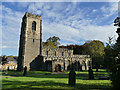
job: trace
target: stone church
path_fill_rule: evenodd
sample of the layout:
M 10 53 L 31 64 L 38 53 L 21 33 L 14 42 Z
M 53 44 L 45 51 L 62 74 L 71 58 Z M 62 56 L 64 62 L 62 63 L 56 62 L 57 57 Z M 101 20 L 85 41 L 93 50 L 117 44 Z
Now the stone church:
M 58 71 L 66 71 L 70 69 L 72 62 L 74 66 L 75 71 L 76 70 L 87 70 L 90 65 L 91 65 L 91 61 L 92 61 L 89 55 L 74 55 L 72 49 L 58 48 L 42 47 L 42 16 L 41 16 L 26 12 L 22 19 L 21 33 L 20 36 L 19 48 L 18 65 L 17 70 L 21 71 L 26 66 L 27 66 L 27 70 L 40 70 L 53 71 L 51 72 Z

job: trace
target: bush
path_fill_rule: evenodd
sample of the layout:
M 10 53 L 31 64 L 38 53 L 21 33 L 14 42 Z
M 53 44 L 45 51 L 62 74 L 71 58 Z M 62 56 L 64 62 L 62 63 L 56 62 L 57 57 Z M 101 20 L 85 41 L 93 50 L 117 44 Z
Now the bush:
M 110 76 L 112 82 L 113 88 L 120 88 L 120 64 L 119 64 L 115 65 L 115 66 L 112 71 L 112 74 Z

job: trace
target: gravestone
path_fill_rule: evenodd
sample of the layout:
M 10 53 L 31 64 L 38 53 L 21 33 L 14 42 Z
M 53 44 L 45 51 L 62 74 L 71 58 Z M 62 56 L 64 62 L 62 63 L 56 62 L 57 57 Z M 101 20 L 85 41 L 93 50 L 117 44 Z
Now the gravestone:
M 92 71 L 91 67 L 89 67 L 89 72 L 88 70 L 89 74 L 89 79 L 94 79 L 93 69 Z
M 73 67 L 73 63 L 69 74 L 69 85 L 75 85 L 76 83 L 76 74 Z
M 9 67 L 8 66 L 7 71 L 10 71 Z
M 27 66 L 25 66 L 23 76 L 26 76 L 27 74 Z

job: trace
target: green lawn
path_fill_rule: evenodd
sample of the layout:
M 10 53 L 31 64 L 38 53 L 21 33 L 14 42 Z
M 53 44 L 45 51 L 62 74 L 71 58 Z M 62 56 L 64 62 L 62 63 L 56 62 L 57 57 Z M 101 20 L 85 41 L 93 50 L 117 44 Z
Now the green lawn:
M 65 72 L 61 74 L 51 74 L 51 72 L 41 71 L 28 72 L 27 76 L 22 76 L 23 72 L 11 71 L 9 71 L 6 75 L 2 75 L 2 88 L 5 89 L 17 89 L 15 90 L 22 89 L 79 89 L 83 88 L 88 89 L 107 89 L 112 87 L 111 85 L 111 81 L 109 80 L 98 80 L 100 74 L 101 75 L 105 75 L 105 76 L 109 74 L 104 71 L 97 72 L 93 72 L 97 75 L 95 75 L 95 80 L 88 80 L 88 72 L 86 71 L 78 72 L 77 70 L 76 75 L 77 73 L 76 80 L 76 85 L 74 86 L 69 86 L 68 83 L 68 73 L 70 72 Z

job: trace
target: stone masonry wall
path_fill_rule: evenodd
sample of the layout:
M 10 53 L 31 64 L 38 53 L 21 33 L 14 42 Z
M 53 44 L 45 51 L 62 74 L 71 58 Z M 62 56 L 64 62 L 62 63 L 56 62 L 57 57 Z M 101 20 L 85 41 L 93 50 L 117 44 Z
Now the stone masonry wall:
M 91 59 L 89 55 L 73 55 L 73 50 L 66 49 L 60 48 L 52 48 L 46 47 L 48 48 L 43 48 L 42 50 L 42 54 L 44 57 L 44 61 L 43 59 L 44 62 L 48 61 L 52 61 L 52 71 L 55 71 L 55 66 L 58 64 L 60 64 L 63 69 L 62 71 L 65 71 L 63 70 L 67 71 L 68 70 L 68 66 L 72 64 L 73 63 L 74 63 L 76 68 L 81 67 L 78 65 L 81 65 L 82 70 L 86 70 L 84 69 L 88 70 L 89 67 L 88 66 L 89 60 L 91 63 Z M 62 57 L 61 53 L 64 52 L 64 54 Z M 54 52 L 56 52 L 56 55 L 54 55 Z M 69 54 L 68 53 L 70 53 L 70 57 Z M 49 53 L 46 53 L 47 52 Z
M 41 37 L 42 33 L 42 23 L 41 25 L 42 21 L 42 17 L 38 15 L 33 14 L 26 12 L 23 18 L 23 22 L 25 19 L 25 24 L 22 24 L 22 28 L 23 28 L 25 29 L 21 29 L 21 37 L 20 38 L 21 48 L 19 50 L 19 55 L 18 62 L 19 60 L 18 65 L 21 64 L 23 64 L 23 67 L 27 66 L 28 71 L 30 68 L 30 63 L 38 57 L 39 54 L 40 56 L 41 50 L 40 46 L 41 48 L 42 35 Z M 36 23 L 35 25 L 36 29 L 34 31 L 33 28 L 33 24 L 31 23 L 35 22 Z M 23 45 L 24 47 L 23 49 L 22 47 Z M 21 42 L 24 41 L 24 43 Z M 22 33 L 23 32 L 24 30 L 24 33 Z M 34 66 L 36 66 L 35 64 Z M 25 37 L 22 37 L 23 36 Z
M 25 49 L 24 62 L 24 66 L 29 66 L 26 68 L 30 69 L 30 64 L 37 56 L 38 58 L 38 56 L 40 53 L 40 32 L 41 34 L 40 25 L 41 17 L 42 16 L 38 17 L 33 14 L 33 15 L 28 14 L 27 17 L 27 21 L 26 32 L 26 36 L 25 34 L 26 38 L 25 43 L 26 41 L 25 45 Z M 36 23 L 36 30 L 33 31 L 32 28 L 32 22 L 35 21 Z
M 73 56 L 73 50 L 66 49 L 60 48 L 55 48 L 43 47 L 42 50 L 42 55 L 45 56 L 50 56 L 55 57 L 55 56 L 59 57 L 66 57 Z M 45 53 L 48 52 L 48 55 Z M 63 52 L 63 56 L 62 56 L 62 52 Z M 56 52 L 56 56 L 55 54 Z

